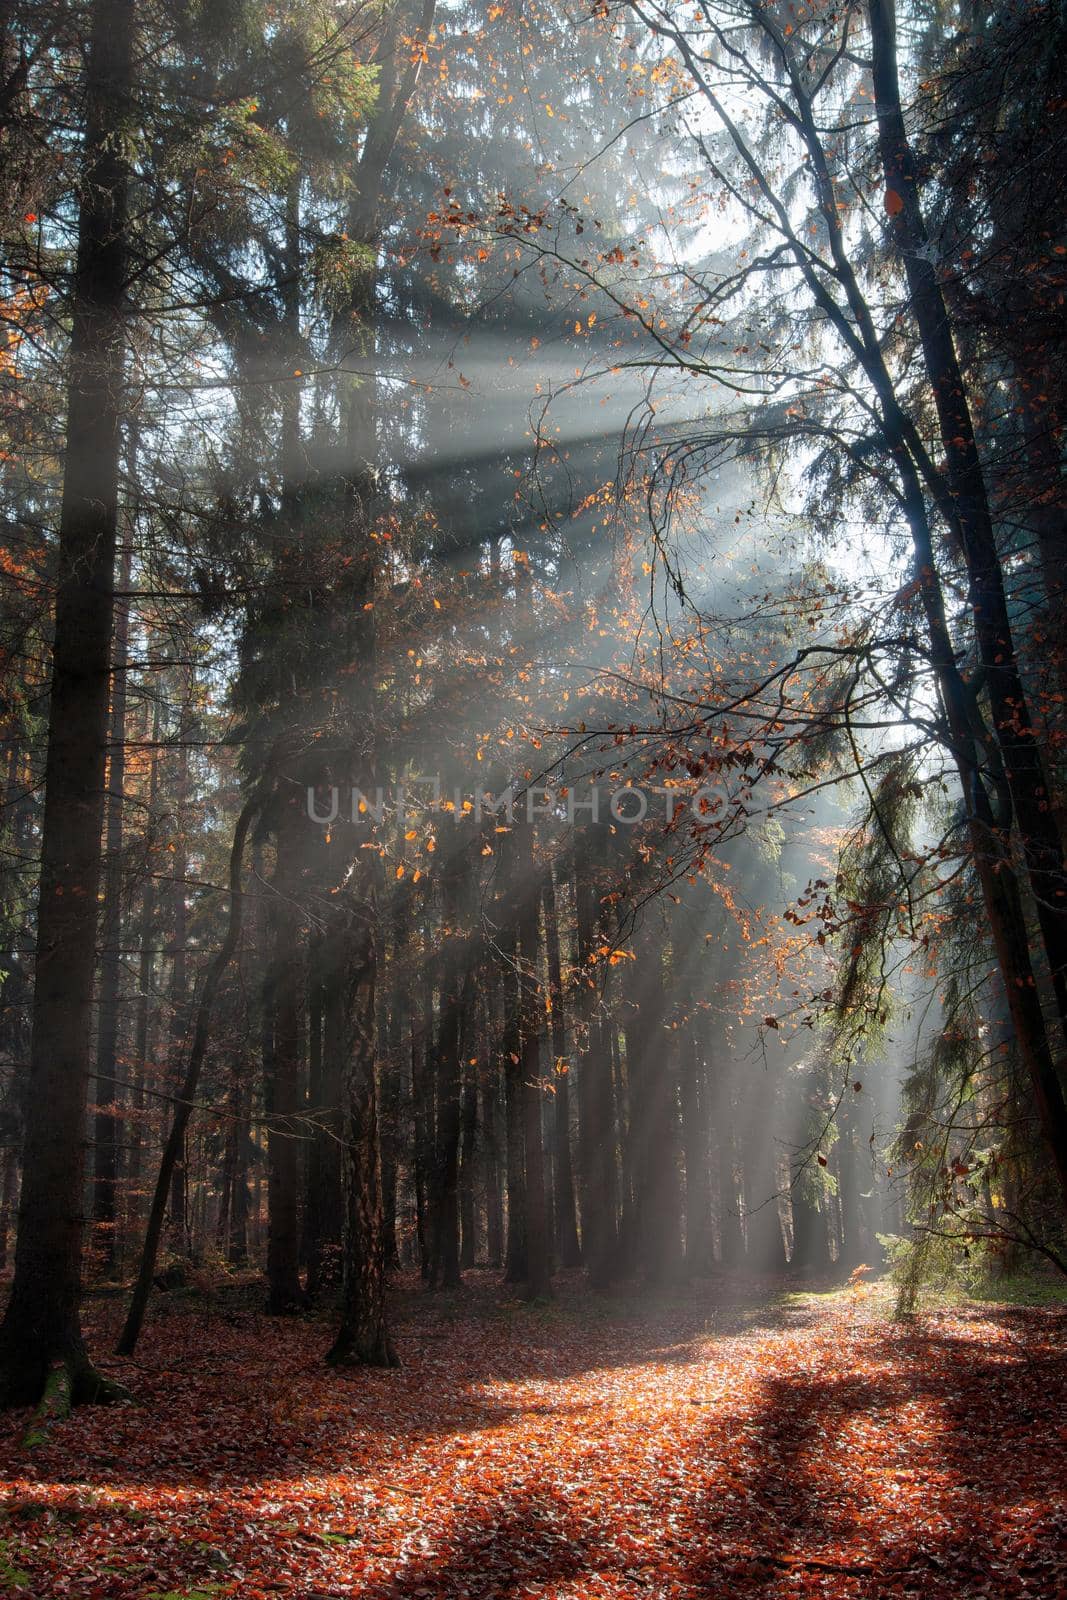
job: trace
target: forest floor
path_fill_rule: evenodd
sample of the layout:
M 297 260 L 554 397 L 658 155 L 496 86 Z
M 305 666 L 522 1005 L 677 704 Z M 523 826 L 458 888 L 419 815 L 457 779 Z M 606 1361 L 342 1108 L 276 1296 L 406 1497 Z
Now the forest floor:
M 644 1600 L 739 1597 L 1023 1596 L 1067 1600 L 1067 1306 L 953 1305 L 906 1323 L 893 1321 L 881 1286 L 790 1296 L 735 1283 L 702 1283 L 666 1299 L 595 1300 L 565 1273 L 551 1305 L 522 1306 L 488 1272 L 474 1271 L 456 1296 L 426 1295 L 409 1279 L 396 1290 L 395 1324 L 400 1370 L 333 1372 L 321 1365 L 330 1330 L 323 1320 L 269 1320 L 240 1297 L 157 1296 L 136 1363 L 104 1363 L 136 1391 L 135 1406 L 79 1410 L 30 1453 L 18 1447 L 26 1416 L 0 1419 L 0 1590 L 40 1600 L 205 1600 L 217 1596 L 295 1600 L 492 1600 Z M 98 1352 L 113 1344 L 121 1304 L 94 1300 L 89 1318 Z

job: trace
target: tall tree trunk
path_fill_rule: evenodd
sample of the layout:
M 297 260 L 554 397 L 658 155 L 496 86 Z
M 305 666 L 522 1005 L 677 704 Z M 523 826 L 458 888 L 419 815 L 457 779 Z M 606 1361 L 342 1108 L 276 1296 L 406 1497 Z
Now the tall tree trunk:
M 140 1188 L 145 1140 L 144 1114 L 146 1081 L 154 1016 L 154 986 L 156 966 L 156 919 L 157 901 L 153 849 L 158 789 L 158 747 L 161 725 L 160 703 L 157 699 L 152 711 L 150 764 L 145 838 L 146 844 L 145 876 L 142 891 L 139 933 L 138 986 L 134 1030 L 134 1054 L 132 1076 L 130 1146 L 127 1176 L 128 1211 L 127 1225 L 132 1229 L 143 1210 Z
M 459 1152 L 461 1133 L 461 1046 L 466 1015 L 471 1004 L 468 877 L 470 870 L 469 845 L 454 844 L 442 870 L 442 929 L 440 1014 L 436 1052 L 437 1094 L 436 1180 L 432 1282 L 435 1287 L 456 1288 L 460 1281 L 459 1201 Z
M 327 1043 L 328 980 L 329 952 L 325 940 L 319 939 L 312 948 L 308 989 L 308 1090 L 307 1105 L 310 1133 L 307 1158 L 304 1218 L 304 1252 L 307 1268 L 307 1297 L 315 1301 L 325 1285 L 336 1279 L 329 1266 L 329 1254 L 340 1242 L 339 1082 L 327 1088 L 325 1066 L 327 1059 L 339 1070 L 340 1060 L 332 1039 Z
M 268 1309 L 272 1314 L 287 1315 L 301 1308 L 306 1300 L 300 1278 L 300 1229 L 299 1224 L 300 1154 L 298 1115 L 301 1109 L 300 1088 L 302 1060 L 301 1005 L 305 984 L 305 964 L 302 958 L 302 938 L 296 901 L 300 880 L 299 864 L 305 842 L 302 790 L 286 785 L 277 826 L 277 859 L 270 910 L 272 957 L 266 980 L 265 1003 L 271 1010 L 271 1045 L 265 1080 L 265 1108 L 268 1120 Z
M 411 1065 L 414 1135 L 414 1181 L 416 1205 L 416 1226 L 421 1277 L 428 1279 L 431 1271 L 432 1225 L 431 1202 L 434 1178 L 435 1125 L 434 1071 L 435 1047 L 432 978 L 428 977 L 422 988 L 422 1005 L 418 1025 L 413 1012 L 411 1024 Z
M 532 826 L 517 823 L 505 841 L 515 853 L 513 867 L 518 893 L 518 952 L 520 959 L 520 1025 L 525 1196 L 526 1292 L 531 1299 L 547 1295 L 551 1289 L 551 1256 L 547 1211 L 542 1126 L 544 1092 L 541 1067 L 542 1002 L 540 980 L 540 902 L 533 858 Z
M 115 607 L 111 705 L 111 720 L 106 809 L 106 863 L 97 1038 L 95 1142 L 93 1209 L 97 1251 L 102 1269 L 109 1274 L 114 1269 L 118 1255 L 116 1190 L 118 1181 L 119 1127 L 117 1076 L 121 1002 L 122 860 L 126 736 L 126 677 L 129 601 L 125 598 Z M 125 545 L 120 566 L 120 589 L 129 591 L 132 568 L 132 544 Z
M 408 926 L 406 915 L 402 913 L 393 930 L 393 972 L 398 975 L 386 1012 L 386 1050 L 380 1065 L 382 1175 L 383 1189 L 383 1231 L 387 1268 L 399 1266 L 400 1259 L 397 1234 L 399 1169 L 402 1149 L 402 1063 L 404 1051 L 404 1020 L 406 997 L 399 977 L 407 951 Z
M 508 853 L 509 836 L 505 834 L 500 852 L 500 881 L 495 912 L 497 929 L 495 941 L 499 962 L 503 1012 L 500 1052 L 505 1098 L 505 1152 L 507 1215 L 505 1255 L 505 1280 L 510 1283 L 523 1283 L 527 1277 L 525 1162 L 525 1139 L 518 939 L 513 925 L 514 887 L 511 870 L 512 857 Z
M 699 1030 L 692 1009 L 678 1038 L 683 1150 L 685 1170 L 685 1264 L 690 1276 L 706 1275 L 712 1263 L 709 1125 L 707 1114 L 707 1079 Z
M 745 1246 L 741 1222 L 740 1199 L 737 1178 L 737 1163 L 735 1137 L 734 1083 L 735 1074 L 733 1064 L 725 1055 L 712 1072 L 714 1118 L 718 1157 L 718 1217 L 720 1257 L 723 1265 L 729 1268 L 739 1266 L 743 1259 Z
M 656 1285 L 674 1283 L 681 1277 L 681 1202 L 678 1161 L 677 1091 L 673 1055 L 665 1030 L 663 1011 L 665 984 L 662 956 L 652 928 L 646 924 L 638 936 L 635 982 L 629 988 L 634 997 L 625 1027 L 627 1075 L 629 1091 L 628 1145 L 636 1204 L 636 1263 L 647 1281 Z
M 376 1044 L 377 908 L 373 880 L 362 883 L 360 897 L 343 908 L 344 924 L 340 942 L 345 978 L 343 1013 L 345 1031 L 342 1153 L 345 1214 L 340 1328 L 327 1358 L 332 1364 L 390 1366 L 398 1364 L 386 1323 L 386 1268 L 382 1226 L 382 1197 L 375 1066 Z
M 175 795 L 175 840 L 172 861 L 174 881 L 171 887 L 172 923 L 172 956 L 170 990 L 170 1038 L 171 1090 L 175 1093 L 182 1077 L 181 1058 L 188 1041 L 189 1019 L 188 1013 L 187 904 L 187 878 L 188 866 L 186 830 L 189 777 L 188 730 L 184 717 L 179 728 L 178 772 Z M 170 1227 L 171 1245 L 179 1256 L 188 1256 L 192 1251 L 188 1223 L 187 1154 L 183 1146 L 174 1165 L 171 1182 Z
M 475 1266 L 477 1251 L 476 1196 L 475 1190 L 477 1142 L 477 1082 L 469 1062 L 464 1070 L 461 1101 L 460 1180 L 459 1199 L 460 1221 L 460 1270 Z
M 581 1047 L 579 1054 L 579 1172 L 582 1254 L 591 1287 L 606 1290 L 613 1276 L 616 1241 L 614 1206 L 615 1172 L 615 1142 L 610 1045 L 601 1014 L 601 980 L 605 971 L 596 954 L 604 939 L 599 880 L 601 845 L 599 830 L 589 828 L 575 840 L 575 890 Z
M 485 1035 L 486 1043 L 484 1076 L 482 1086 L 482 1139 L 486 1212 L 487 1266 L 500 1269 L 504 1258 L 504 1225 L 500 1151 L 500 1104 L 501 1084 L 500 1069 L 495 1047 L 495 1017 L 491 997 L 495 990 L 490 974 L 490 986 L 485 1005 Z
M 105 1397 L 108 1391 L 89 1363 L 80 1326 L 81 1273 L 84 1242 L 84 1128 L 91 1059 L 91 1026 L 108 716 L 119 461 L 124 400 L 124 298 L 127 278 L 128 168 L 124 142 L 113 136 L 130 94 L 134 12 L 126 0 L 95 0 L 86 65 L 84 149 L 69 366 L 63 491 L 58 544 L 58 575 L 49 716 L 27 1124 L 14 1282 L 0 1335 L 0 1402 L 14 1406 L 39 1398 L 51 1367 L 62 1364 L 73 1400 Z
M 555 1093 L 553 1108 L 554 1186 L 554 1210 L 555 1232 L 560 1262 L 564 1268 L 577 1267 L 581 1263 L 571 1141 L 570 1074 L 567 1056 L 566 1016 L 563 982 L 556 883 L 551 871 L 546 876 L 544 894 L 544 914 L 551 1014 L 551 1037 L 553 1057 L 553 1070 L 550 1077 Z
M 746 1073 L 744 1103 L 746 1107 L 741 1141 L 744 1163 L 745 1229 L 748 1267 L 758 1272 L 779 1273 L 787 1265 L 778 1196 L 781 1186 L 778 1167 L 778 1081 L 774 1067 L 769 1062 Z
M 243 1052 L 234 1060 L 231 1099 L 233 1152 L 231 1174 L 231 1195 L 228 1236 L 226 1242 L 226 1257 L 231 1267 L 240 1268 L 246 1265 L 249 1253 L 248 1225 L 249 1221 L 249 1192 L 248 1181 L 250 1148 L 250 1085 L 246 1061 Z

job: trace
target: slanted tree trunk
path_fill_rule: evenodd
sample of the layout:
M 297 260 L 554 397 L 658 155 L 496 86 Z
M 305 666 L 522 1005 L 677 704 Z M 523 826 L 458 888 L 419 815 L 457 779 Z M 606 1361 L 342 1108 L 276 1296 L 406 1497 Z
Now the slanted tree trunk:
M 257 793 L 246 801 L 236 823 L 229 861 L 229 916 L 225 936 L 208 969 L 199 1000 L 186 1073 L 176 1101 L 170 1132 L 164 1149 L 148 1219 L 138 1274 L 117 1352 L 129 1357 L 136 1347 L 148 1303 L 165 1218 L 173 1171 L 185 1144 L 185 1137 L 207 1048 L 216 997 L 220 983 L 239 945 L 243 918 L 242 867 L 245 844 L 251 824 L 263 801 Z
M 333 1365 L 395 1366 L 397 1361 L 386 1323 L 386 1267 L 382 1225 L 383 1218 L 375 1063 L 376 1045 L 377 908 L 374 884 L 368 875 L 361 884 L 361 894 L 342 908 L 343 925 L 336 935 L 344 979 L 343 1000 L 344 1051 L 342 1159 L 345 1214 L 340 1328 L 326 1359 Z
M 110 1391 L 91 1366 L 83 1340 L 79 1314 L 84 1236 L 84 1152 L 107 740 L 119 462 L 124 399 L 124 298 L 127 280 L 128 169 L 125 145 L 112 134 L 129 100 L 135 17 L 126 0 L 94 0 L 86 65 L 83 160 L 69 365 L 63 490 L 58 543 L 58 576 L 49 715 L 27 1122 L 14 1283 L 0 1335 L 0 1403 L 15 1405 L 37 1401 L 54 1366 L 62 1365 L 71 1401 L 106 1398 Z

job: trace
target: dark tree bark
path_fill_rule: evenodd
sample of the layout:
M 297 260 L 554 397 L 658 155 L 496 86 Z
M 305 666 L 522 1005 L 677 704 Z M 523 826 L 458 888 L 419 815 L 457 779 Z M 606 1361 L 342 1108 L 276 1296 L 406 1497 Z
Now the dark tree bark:
M 396 1366 L 398 1362 L 388 1333 L 386 1317 L 386 1267 L 382 1225 L 382 1195 L 375 1063 L 376 1051 L 377 904 L 374 881 L 367 876 L 360 897 L 342 908 L 343 924 L 336 932 L 344 977 L 343 1004 L 344 1052 L 342 1167 L 345 1211 L 340 1328 L 326 1359 L 334 1365 Z
M 402 1064 L 404 1053 L 404 1016 L 406 1005 L 403 978 L 407 939 L 409 934 L 405 895 L 401 896 L 402 906 L 393 929 L 393 971 L 398 976 L 386 1011 L 386 1047 L 380 1067 L 382 1171 L 383 1194 L 383 1231 L 387 1268 L 392 1269 L 400 1264 L 397 1230 L 399 1172 L 402 1150 Z
M 270 1011 L 271 1047 L 265 1066 L 264 1100 L 268 1121 L 268 1311 L 282 1316 L 301 1309 L 306 1300 L 300 1278 L 300 1236 L 299 1213 L 300 1171 L 298 1143 L 302 1060 L 301 1018 L 305 973 L 297 898 L 300 881 L 300 861 L 306 841 L 302 788 L 286 784 L 277 821 L 277 862 L 269 905 L 272 957 L 265 980 L 264 1001 Z
M 227 1260 L 232 1267 L 241 1268 L 247 1264 L 249 1253 L 249 1161 L 251 1150 L 250 1125 L 250 1098 L 251 1086 L 247 1067 L 243 1056 L 234 1062 L 232 1088 L 232 1123 L 230 1136 L 232 1141 L 231 1190 L 228 1234 L 225 1244 Z
M 414 1108 L 414 1181 L 416 1205 L 416 1226 L 421 1276 L 428 1280 L 431 1269 L 432 1234 L 431 1195 L 434 1178 L 435 1121 L 434 1085 L 435 1039 L 432 978 L 428 975 L 422 991 L 421 1014 L 417 1023 L 413 1010 L 411 1028 L 411 1067 Z
M 189 1058 L 161 1162 L 147 1224 L 139 1270 L 123 1331 L 117 1348 L 119 1355 L 132 1356 L 140 1333 L 148 1303 L 165 1217 L 173 1170 L 184 1147 L 185 1136 L 208 1044 L 216 996 L 220 983 L 240 943 L 243 912 L 241 877 L 245 843 L 254 818 L 262 804 L 262 797 L 256 793 L 245 802 L 235 828 L 229 863 L 229 916 L 225 936 L 208 969 L 198 1005 Z
M 504 1256 L 504 1224 L 500 1150 L 500 1103 L 501 1087 L 499 1063 L 494 1048 L 495 1020 L 491 997 L 495 989 L 490 976 L 490 990 L 486 998 L 485 1016 L 486 1062 L 482 1087 L 482 1142 L 486 1212 L 487 1266 L 500 1269 Z
M 51 1368 L 63 1365 L 66 1391 L 74 1401 L 107 1397 L 108 1390 L 89 1363 L 81 1331 L 79 1310 L 84 1239 L 84 1125 L 91 1060 L 91 1020 L 107 738 L 120 442 L 124 406 L 124 299 L 127 281 L 128 163 L 122 142 L 111 136 L 130 94 L 134 15 L 125 0 L 95 0 L 86 64 L 83 162 L 69 367 L 63 490 L 58 543 L 58 576 L 49 714 L 28 1106 L 14 1283 L 0 1335 L 0 1403 L 16 1406 L 39 1398 Z
M 182 1077 L 181 1059 L 188 1041 L 189 1014 L 187 942 L 187 851 L 185 831 L 189 773 L 187 727 L 184 718 L 179 728 L 178 772 L 175 793 L 175 829 L 174 854 L 170 857 L 173 880 L 170 895 L 172 921 L 171 928 L 171 952 L 169 1054 L 172 1067 L 170 1087 L 175 1090 Z M 188 1222 L 187 1152 L 183 1144 L 172 1171 L 170 1207 L 170 1240 L 172 1248 L 179 1256 L 190 1256 L 192 1248 Z
M 603 1024 L 600 982 L 606 971 L 597 954 L 605 932 L 598 870 L 603 844 L 598 830 L 592 827 L 577 838 L 575 848 L 575 892 L 579 989 L 576 1003 L 581 1024 L 578 1075 L 579 1109 L 579 1176 L 582 1254 L 591 1287 L 606 1290 L 613 1276 L 616 1245 L 614 1194 L 616 1182 L 615 1140 L 610 1041 Z
M 910 290 L 910 308 L 916 324 L 937 413 L 944 454 L 950 519 L 957 529 L 971 580 L 970 600 L 974 627 L 992 715 L 992 732 L 999 748 L 1061 1022 L 1067 1033 L 1067 882 L 1062 841 L 1049 794 L 1044 766 L 1016 653 L 995 530 L 965 384 L 957 356 L 949 316 L 923 216 L 918 167 L 908 136 L 899 91 L 894 0 L 869 0 L 872 62 L 881 155 L 887 191 L 900 197 L 891 222 Z
M 525 1283 L 527 1275 L 524 1109 L 518 939 L 513 925 L 514 893 L 512 861 L 507 849 L 510 836 L 504 835 L 500 851 L 499 881 L 495 913 L 497 930 L 495 944 L 499 962 L 503 1015 L 500 1049 L 505 1101 L 505 1150 L 507 1217 L 505 1256 L 505 1280 L 510 1283 Z
M 126 672 L 129 613 L 127 600 L 115 607 L 110 729 L 106 809 L 106 862 L 103 917 L 101 923 L 101 966 L 97 1024 L 95 1147 L 93 1190 L 93 1212 L 97 1254 L 104 1273 L 114 1270 L 118 1254 L 116 1193 L 119 1173 L 119 1127 L 117 1072 L 121 1005 L 122 861 L 126 734 Z M 120 590 L 129 591 L 132 566 L 132 545 L 126 544 L 120 565 Z
M 540 936 L 539 915 L 540 904 L 532 851 L 532 827 L 518 822 L 506 840 L 514 851 L 513 868 L 518 895 L 518 952 L 520 960 L 520 1014 L 524 1183 L 525 1198 L 526 1292 L 529 1298 L 543 1297 L 551 1292 L 551 1259 L 547 1212 L 542 1127 L 544 1093 L 541 1066 L 541 1022 L 543 1011 L 539 973 Z
M 345 1014 L 344 921 L 336 926 L 329 924 L 312 949 L 309 991 L 309 1110 L 312 1121 L 306 1178 L 307 1293 L 312 1299 L 340 1284 L 345 1214 L 342 1177 L 343 1122 L 348 1026 Z
M 555 1235 L 561 1266 L 576 1267 L 581 1263 L 571 1141 L 570 1074 L 567 1056 L 567 1039 L 556 884 L 551 871 L 546 876 L 544 894 L 544 919 L 551 1013 L 551 1037 L 554 1071 L 549 1075 L 555 1092 L 553 1107 L 553 1141 L 554 1213 Z
M 475 1190 L 477 1163 L 477 1083 L 469 1064 L 464 1069 L 461 1096 L 460 1182 L 459 1197 L 460 1223 L 460 1250 L 459 1265 L 461 1270 L 473 1267 L 476 1263 L 477 1249 L 476 1195 Z
M 145 1090 L 154 1015 L 153 997 L 156 965 L 155 941 L 157 901 L 154 872 L 154 835 L 158 789 L 158 747 L 161 723 L 159 700 L 152 711 L 151 749 L 145 841 L 146 845 L 145 875 L 142 888 L 139 927 L 138 989 L 135 1015 L 131 1105 L 130 1145 L 127 1175 L 128 1217 L 131 1228 L 144 1211 L 140 1189 L 145 1141 L 143 1122 L 145 1103 Z
M 467 920 L 470 912 L 468 882 L 470 866 L 469 847 L 455 845 L 445 863 L 442 875 L 442 929 L 440 1013 L 436 1051 L 437 1108 L 434 1238 L 431 1283 L 434 1287 L 455 1288 L 460 1284 L 459 1171 L 461 1127 L 461 1049 L 464 1025 L 471 1001 L 470 947 Z

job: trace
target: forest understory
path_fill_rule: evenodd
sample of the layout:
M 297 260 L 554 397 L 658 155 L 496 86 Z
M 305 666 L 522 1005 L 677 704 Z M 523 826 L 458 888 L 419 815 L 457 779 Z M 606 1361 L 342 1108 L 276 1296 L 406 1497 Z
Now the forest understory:
M 891 1595 L 1067 1597 L 1067 1304 L 945 1303 L 914 1319 L 895 1320 L 884 1283 L 790 1285 L 723 1275 L 659 1297 L 590 1297 L 577 1273 L 561 1273 L 553 1303 L 522 1304 L 491 1271 L 476 1270 L 457 1294 L 425 1295 L 415 1274 L 400 1277 L 391 1296 L 399 1370 L 330 1371 L 321 1364 L 329 1320 L 264 1317 L 258 1285 L 160 1296 L 135 1361 L 104 1364 L 135 1393 L 133 1406 L 80 1408 L 30 1452 L 19 1447 L 26 1414 L 4 1417 L 0 1591 L 81 1600 L 206 1600 L 213 1595 L 304 1600 L 468 1600 L 827 1595 L 847 1600 Z M 94 1348 L 113 1345 L 121 1302 L 94 1296 L 86 1316 Z

